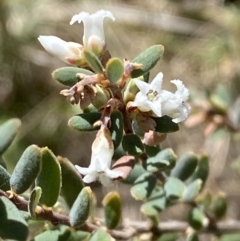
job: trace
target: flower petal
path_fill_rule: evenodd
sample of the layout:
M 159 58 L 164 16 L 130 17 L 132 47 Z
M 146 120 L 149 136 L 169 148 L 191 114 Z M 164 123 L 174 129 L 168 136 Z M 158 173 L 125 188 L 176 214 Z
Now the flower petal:
M 171 80 L 170 82 L 176 85 L 177 89 L 177 92 L 176 90 L 175 95 L 181 97 L 182 101 L 187 101 L 189 97 L 189 91 L 184 85 L 181 80 Z
M 136 78 L 135 77 L 134 81 L 136 85 L 139 89 L 142 95 L 147 95 L 148 92 L 150 88 L 150 85 L 147 83 L 143 81 Z
M 160 92 L 162 88 L 163 74 L 161 71 L 160 74 L 159 72 L 155 78 L 154 78 L 150 84 L 150 89 L 158 92 L 158 93 Z

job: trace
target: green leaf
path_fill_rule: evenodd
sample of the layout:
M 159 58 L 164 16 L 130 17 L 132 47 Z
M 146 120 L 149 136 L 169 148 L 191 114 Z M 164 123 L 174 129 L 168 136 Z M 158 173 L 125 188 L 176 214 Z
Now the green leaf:
M 93 124 L 101 118 L 101 114 L 99 113 L 94 112 L 92 113 L 86 113 L 80 114 L 76 116 L 73 116 L 68 122 L 68 126 L 69 126 L 79 131 L 86 131 L 86 132 L 98 130 L 100 128 L 98 127 L 94 127 Z
M 203 211 L 198 208 L 193 208 L 190 213 L 188 223 L 189 221 L 190 226 L 196 230 L 200 230 L 202 228 L 207 226 L 209 222 L 209 221 L 203 212 Z
M 166 198 L 165 193 L 162 187 L 158 187 L 156 191 L 153 191 L 153 192 L 149 198 L 141 207 L 140 211 L 146 215 L 150 216 L 154 216 L 156 215 L 165 209 L 166 205 Z
M 22 241 L 26 241 L 26 240 L 28 236 L 28 227 L 26 222 L 22 216 L 22 215 L 15 205 L 8 199 L 5 197 L 0 197 L 0 237 L 4 239 L 8 239 Z
M 168 116 L 164 116 L 162 117 L 153 117 L 151 118 L 155 121 L 156 125 L 155 130 L 157 132 L 164 133 L 168 133 L 175 132 L 179 130 L 179 128 L 178 124 L 177 124 L 173 122 L 172 123 L 172 118 L 171 118 Z
M 85 50 L 84 51 L 84 56 L 89 65 L 94 72 L 101 74 L 103 74 L 103 67 L 100 61 L 96 55 L 92 52 Z
M 179 234 L 175 232 L 170 232 L 172 233 L 168 233 L 162 234 L 160 238 L 156 240 L 159 241 L 175 241 L 179 240 L 179 236 L 180 236 Z
M 221 194 L 218 195 L 218 196 L 214 198 L 211 204 L 210 209 L 214 215 L 217 219 L 220 219 L 224 217 L 227 211 L 227 203 L 225 195 Z
M 187 153 L 180 157 L 180 158 L 176 163 L 175 167 L 172 170 L 170 175 L 180 179 L 180 180 L 184 181 L 190 177 L 196 169 L 198 162 L 198 157 L 193 153 Z
M 117 148 L 120 144 L 122 140 L 123 136 L 123 117 L 120 111 L 114 111 L 111 115 L 111 125 L 109 129 L 111 133 L 111 137 L 114 145 L 114 149 L 118 149 Z
M 88 218 L 89 214 L 90 216 L 91 207 L 91 203 L 93 199 L 92 195 L 93 195 L 91 190 L 90 187 L 84 187 L 79 194 L 72 207 L 69 214 L 70 224 L 75 227 L 78 227 L 84 224 Z
M 32 241 L 68 241 L 70 237 L 71 233 L 70 229 L 66 226 L 65 226 L 62 225 L 57 227 L 52 229 L 53 230 L 48 230 L 44 232 L 41 233 L 35 237 Z
M 4 191 L 6 191 L 10 190 L 10 175 L 4 167 L 0 165 L 0 189 Z
M 74 231 L 76 232 L 72 232 L 71 235 L 71 237 L 66 241 L 88 241 L 90 236 L 90 233 L 89 232 L 81 231 Z
M 134 183 L 133 187 L 131 189 L 131 195 L 137 200 L 146 200 L 151 194 L 157 182 L 157 178 L 150 173 L 146 172 L 147 173 L 144 173 L 140 176 L 137 179 Z
M 191 182 L 197 179 L 201 179 L 203 183 L 202 187 L 203 187 L 208 177 L 209 173 L 209 163 L 208 156 L 204 155 L 203 155 L 199 157 L 198 166 L 197 164 L 197 169 L 195 171 L 192 176 L 191 176 L 189 181 Z
M 145 149 L 146 152 L 149 157 L 153 157 L 157 155 L 161 150 L 159 145 L 153 146 L 144 145 Z
M 175 165 L 176 157 L 176 156 L 172 149 L 168 148 L 167 149 L 160 151 L 156 156 L 148 158 L 144 163 L 144 167 L 145 167 L 147 171 L 152 172 L 163 171 L 169 169 L 170 169 Z
M 62 84 L 70 87 L 74 85 L 78 82 L 81 80 L 77 77 L 77 74 L 91 75 L 95 74 L 94 73 L 88 70 L 76 67 L 63 67 L 57 69 L 52 73 L 52 77 L 56 80 Z
M 191 233 L 187 236 L 187 240 L 185 241 L 199 241 L 198 236 L 196 233 Z
M 61 167 L 62 177 L 62 183 L 61 194 L 64 198 L 69 207 L 71 208 L 78 195 L 83 188 L 84 187 L 84 183 L 83 182 L 80 174 L 76 169 L 72 163 L 66 158 L 58 157 L 58 161 L 59 161 Z
M 108 229 L 112 229 L 116 228 L 119 223 L 121 218 L 122 212 L 121 202 L 119 194 L 115 191 L 116 192 L 111 192 L 107 194 L 104 198 L 102 202 L 104 208 L 105 218 L 105 222 L 106 226 Z
M 137 135 L 133 134 L 127 134 L 123 136 L 122 142 L 122 146 L 125 152 L 126 152 L 130 155 L 136 156 L 141 154 L 144 150 L 144 147 L 141 140 Z
M 167 198 L 170 200 L 175 200 L 179 199 L 183 196 L 185 189 L 185 184 L 180 180 L 174 177 L 169 177 L 165 183 L 164 185 L 164 189 L 166 193 Z
M 50 150 L 46 147 L 45 147 L 41 149 L 42 157 L 42 169 L 38 176 L 36 180 L 36 186 L 40 186 L 42 190 L 42 194 L 40 200 L 41 204 L 43 204 L 49 207 L 51 207 L 55 204 L 58 199 L 59 193 L 60 193 L 61 183 L 61 169 L 56 157 L 51 150 Z
M 112 237 L 105 231 L 99 228 L 100 229 L 95 230 L 91 235 L 89 241 L 112 241 Z
M 28 206 L 28 212 L 30 213 L 31 217 L 36 218 L 35 210 L 38 204 L 42 193 L 42 189 L 39 187 L 35 187 L 32 191 L 30 195 Z
M 21 122 L 19 119 L 13 118 L 15 119 L 11 119 L 5 122 L 1 125 L 0 126 L 0 156 L 5 152 L 10 145 L 14 139 L 17 133 L 20 126 L 21 126 Z
M 4 156 L 0 156 L 0 166 L 1 166 L 6 169 L 7 169 L 7 166 L 5 161 L 3 157 Z
M 201 189 L 202 185 L 202 180 L 200 179 L 196 179 L 196 180 L 191 183 L 191 184 L 187 186 L 184 192 L 182 200 L 183 199 L 185 201 L 191 201 L 195 199 L 199 193 Z
M 220 239 L 218 240 L 221 241 L 239 241 L 240 239 L 240 232 L 235 232 L 237 233 L 225 234 L 221 235 Z
M 133 70 L 131 73 L 131 76 L 132 78 L 136 78 L 150 71 L 157 63 L 160 59 L 163 54 L 164 50 L 164 47 L 161 45 L 155 45 L 150 47 L 143 52 L 141 53 L 132 61 L 133 63 L 142 64 L 142 68 L 140 69 Z
M 111 84 L 112 85 L 116 84 L 117 81 L 123 76 L 124 72 L 124 68 L 121 60 L 117 58 L 112 58 L 107 62 L 106 69 L 107 77 Z
M 146 173 L 146 170 L 141 166 L 143 165 L 137 164 L 136 163 L 133 169 L 125 180 L 121 181 L 124 183 L 133 185 L 132 184 L 136 181 L 136 179 L 144 173 Z
M 41 169 L 41 152 L 39 147 L 35 145 L 31 145 L 25 150 L 20 158 L 20 159 L 15 167 L 10 179 L 10 184 L 11 188 L 15 193 L 20 194 L 26 191 L 32 184 L 36 178 Z

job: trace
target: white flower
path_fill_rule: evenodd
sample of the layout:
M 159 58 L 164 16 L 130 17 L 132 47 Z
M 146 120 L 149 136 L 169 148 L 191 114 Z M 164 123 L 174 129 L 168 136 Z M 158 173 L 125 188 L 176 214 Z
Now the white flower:
M 71 25 L 77 21 L 79 23 L 83 22 L 84 26 L 84 32 L 83 41 L 84 47 L 88 50 L 93 52 L 97 55 L 99 55 L 104 51 L 106 47 L 104 31 L 103 26 L 103 21 L 105 17 L 108 17 L 115 21 L 113 14 L 109 11 L 104 10 L 100 10 L 95 13 L 90 15 L 89 13 L 85 12 L 80 12 L 80 13 L 73 16 L 70 22 L 70 26 Z
M 82 179 L 86 183 L 90 183 L 99 180 L 104 186 L 108 186 L 112 185 L 112 181 L 111 179 L 117 178 L 123 175 L 123 173 L 119 171 L 110 170 L 112 158 L 114 151 L 113 142 L 112 142 L 110 133 L 108 129 L 102 125 L 102 126 L 97 135 L 97 136 L 92 145 L 92 149 L 91 162 L 89 167 L 88 168 L 84 168 L 79 166 L 75 166 L 80 173 L 86 176 Z
M 189 93 L 188 89 L 184 86 L 180 80 L 172 80 L 171 83 L 175 84 L 178 90 L 174 93 L 162 89 L 162 83 L 163 75 L 160 71 L 150 84 L 147 83 L 138 79 L 134 79 L 135 83 L 140 90 L 135 97 L 135 98 L 131 105 L 137 107 L 140 111 L 145 112 L 152 111 L 155 116 L 160 117 L 167 115 L 171 117 L 173 122 L 177 123 L 182 121 L 186 119 L 190 111 L 190 107 L 183 102 L 188 101 Z
M 84 61 L 83 59 L 83 55 L 82 51 L 83 47 L 82 45 L 74 42 L 67 42 L 55 36 L 39 36 L 38 39 L 39 41 L 45 49 L 46 51 L 56 56 L 66 63 L 74 65 L 79 65 Z

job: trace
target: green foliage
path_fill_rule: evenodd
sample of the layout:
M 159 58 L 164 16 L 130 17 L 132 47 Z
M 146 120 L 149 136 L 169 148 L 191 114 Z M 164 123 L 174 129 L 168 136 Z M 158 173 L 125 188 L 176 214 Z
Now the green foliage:
M 143 166 L 139 164 L 135 164 L 134 168 L 132 170 L 128 176 L 125 180 L 122 181 L 125 183 L 130 184 L 132 185 L 136 180 L 136 179 L 144 173 L 146 173 L 146 171 L 143 167 Z
M 72 207 L 69 214 L 70 224 L 75 227 L 78 227 L 84 224 L 89 216 L 91 211 L 91 203 L 93 198 L 92 195 L 93 195 L 91 190 L 90 187 L 84 187 L 79 194 Z
M 199 193 L 201 189 L 202 185 L 202 180 L 200 179 L 196 179 L 196 180 L 189 184 L 186 188 L 183 195 L 183 200 L 186 201 L 191 201 L 195 199 Z
M 41 204 L 51 207 L 55 204 L 58 198 L 60 192 L 61 184 L 61 169 L 56 157 L 51 150 L 50 150 L 46 147 L 41 149 L 42 159 L 42 168 L 36 180 L 36 186 L 40 186 L 42 190 L 42 194 L 40 200 Z
M 128 134 L 123 136 L 122 145 L 124 151 L 130 155 L 136 156 L 141 154 L 144 150 L 144 147 L 141 140 L 137 135 L 133 134 Z
M 31 217 L 36 218 L 35 211 L 36 208 L 38 204 L 42 194 L 42 189 L 39 187 L 35 187 L 32 191 L 30 195 L 28 206 L 28 212 L 30 213 Z
M 164 171 L 165 170 L 170 169 L 175 165 L 176 157 L 175 153 L 171 150 L 173 149 L 168 148 L 159 152 L 156 156 L 148 158 L 146 162 L 145 162 L 143 166 L 145 167 L 147 171 L 152 172 Z
M 119 223 L 121 218 L 122 210 L 121 202 L 119 194 L 116 192 L 109 192 L 104 198 L 102 202 L 104 208 L 105 220 L 106 227 L 109 229 L 113 229 L 116 228 Z
M 58 157 L 58 161 L 59 161 L 61 167 L 62 181 L 61 194 L 64 198 L 69 207 L 71 208 L 78 195 L 81 191 L 84 186 L 80 173 L 78 172 L 74 166 L 68 159 L 60 157 Z
M 167 200 L 166 198 L 164 189 L 161 187 L 157 187 L 152 193 L 145 203 L 141 206 L 141 212 L 148 216 L 154 216 L 156 215 L 165 209 L 167 204 Z
M 103 67 L 100 61 L 96 55 L 92 52 L 90 52 L 86 50 L 84 50 L 84 56 L 89 65 L 93 71 L 99 74 L 103 74 Z
M 4 191 L 10 190 L 10 175 L 4 167 L 0 165 L 0 189 L 2 189 Z
M 99 113 L 84 113 L 76 116 L 73 116 L 68 122 L 68 126 L 69 126 L 79 131 L 84 131 L 82 132 L 89 131 L 94 131 L 99 129 L 99 127 L 94 127 L 93 124 L 100 119 L 101 114 Z
M 142 64 L 142 65 L 141 69 L 137 69 L 132 71 L 131 73 L 131 77 L 134 78 L 141 76 L 146 73 L 148 72 L 155 66 L 162 56 L 164 51 L 164 47 L 161 45 L 155 45 L 150 47 L 141 53 L 132 61 L 133 63 Z
M 137 200 L 146 200 L 151 194 L 157 182 L 157 181 L 156 177 L 151 174 L 146 172 L 147 173 L 144 173 L 140 176 L 138 177 L 134 183 L 132 188 L 131 189 L 131 195 Z
M 63 67 L 55 70 L 52 74 L 53 78 L 62 84 L 68 86 L 72 86 L 76 84 L 80 80 L 78 76 L 77 78 L 77 74 L 91 75 L 95 74 L 94 73 L 88 70 L 80 68 L 74 67 Z
M 171 172 L 171 176 L 173 176 L 180 179 L 180 180 L 184 181 L 186 180 L 192 175 L 196 168 L 198 163 L 198 157 L 193 153 L 187 153 L 183 155 L 182 155 L 176 163 L 175 167 L 173 168 Z
M 110 235 L 105 231 L 101 229 L 96 229 L 98 230 L 94 231 L 90 237 L 89 241 L 112 241 L 112 239 Z
M 20 126 L 21 126 L 21 122 L 20 120 L 15 118 L 16 119 L 11 119 L 7 121 L 1 125 L 0 126 L 0 156 L 3 154 L 10 145 L 14 139 L 17 133 Z
M 162 133 L 168 133 L 175 132 L 179 130 L 179 128 L 178 124 L 177 124 L 171 121 L 173 120 L 168 116 L 164 116 L 159 118 L 155 117 L 152 117 L 152 118 L 155 122 L 156 124 L 155 131 Z
M 20 241 L 24 241 L 27 239 L 28 233 L 28 227 L 26 222 L 22 216 L 22 215 L 15 205 L 9 200 L 5 197 L 0 197 L 0 237 L 4 239 L 11 239 Z
M 204 213 L 203 212 L 203 211 L 198 208 L 193 208 L 190 213 L 189 215 L 189 219 L 188 221 L 191 227 L 195 229 L 195 230 L 199 230 L 207 225 L 209 221 L 208 220 Z
M 192 176 L 190 177 L 190 181 L 193 181 L 197 179 L 201 179 L 203 183 L 203 185 L 204 185 L 208 177 L 209 173 L 209 161 L 208 156 L 204 155 L 203 155 L 199 157 L 198 164 L 196 169 Z
M 169 177 L 165 183 L 164 184 L 164 189 L 166 193 L 166 196 L 170 201 L 180 199 L 183 195 L 185 190 L 185 186 L 184 183 L 180 180 L 174 177 Z
M 107 77 L 111 84 L 116 84 L 117 82 L 122 76 L 124 72 L 124 68 L 122 63 L 120 59 L 116 58 L 111 58 L 107 63 L 106 67 L 106 71 Z
M 109 129 L 111 133 L 111 137 L 114 145 L 114 149 L 118 149 L 117 148 L 120 144 L 122 140 L 123 136 L 123 117 L 120 111 L 114 111 L 111 116 L 111 124 Z
M 41 152 L 39 147 L 35 145 L 31 145 L 24 151 L 20 159 L 15 167 L 10 179 L 10 184 L 11 188 L 15 193 L 19 194 L 25 192 L 32 184 L 35 180 L 41 169 Z
M 44 241 L 48 240 L 55 241 L 68 241 L 70 237 L 71 233 L 70 229 L 68 227 L 64 226 L 57 226 L 59 227 L 50 230 L 46 230 L 46 231 L 41 233 L 35 237 L 32 241 Z

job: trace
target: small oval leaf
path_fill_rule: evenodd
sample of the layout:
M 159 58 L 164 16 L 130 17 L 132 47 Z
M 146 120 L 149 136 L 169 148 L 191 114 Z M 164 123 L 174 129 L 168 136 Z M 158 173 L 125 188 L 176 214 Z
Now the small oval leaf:
M 60 192 L 61 184 L 61 169 L 56 157 L 51 150 L 50 150 L 46 147 L 45 147 L 41 149 L 42 159 L 42 168 L 36 180 L 36 186 L 40 186 L 42 190 L 42 194 L 40 200 L 41 204 L 51 207 L 55 204 L 58 198 Z
M 69 126 L 79 131 L 87 131 L 87 132 L 91 131 L 95 131 L 99 129 L 99 127 L 94 127 L 93 124 L 101 118 L 101 114 L 99 113 L 94 112 L 92 113 L 86 113 L 80 114 L 69 119 L 68 123 L 68 127 Z
M 146 172 L 147 173 L 144 173 L 136 179 L 132 188 L 131 189 L 131 195 L 137 200 L 146 200 L 151 194 L 157 182 L 157 178 L 150 173 Z
M 122 140 L 123 136 L 123 117 L 120 111 L 114 111 L 111 115 L 111 125 L 109 129 L 111 133 L 111 137 L 114 145 L 114 149 L 118 149 L 117 148 L 120 144 Z
M 88 218 L 90 214 L 91 208 L 91 204 L 93 199 L 93 195 L 91 190 L 90 187 L 84 187 L 79 194 L 72 207 L 69 214 L 70 224 L 75 227 L 78 227 L 84 224 Z
M 21 213 L 17 208 L 10 200 L 5 197 L 0 197 L 0 236 L 1 238 L 9 240 L 9 239 L 13 240 L 24 241 L 27 239 L 28 235 L 28 226 Z
M 32 191 L 30 195 L 28 206 L 28 212 L 30 213 L 31 217 L 36 218 L 35 210 L 38 204 L 42 193 L 42 189 L 39 187 L 35 187 Z
M 186 201 L 191 201 L 195 199 L 199 193 L 201 189 L 202 185 L 202 181 L 201 179 L 197 179 L 187 186 L 184 192 L 183 196 L 183 200 Z
M 116 192 L 109 192 L 104 198 L 102 202 L 103 206 L 104 206 L 105 220 L 106 227 L 109 229 L 113 229 L 116 228 L 119 223 L 121 218 L 122 212 L 121 202 L 119 194 Z
M 131 73 L 131 76 L 132 78 L 136 78 L 150 71 L 157 63 L 160 59 L 163 54 L 164 50 L 164 47 L 161 45 L 155 45 L 150 47 L 143 52 L 141 53 L 132 61 L 133 63 L 142 64 L 142 68 L 140 69 L 133 70 Z
M 185 154 L 179 158 L 179 159 L 176 163 L 175 167 L 172 170 L 170 175 L 180 179 L 180 180 L 184 181 L 186 180 L 192 175 L 196 168 L 198 163 L 198 157 L 193 153 L 187 153 Z
M 122 63 L 120 59 L 116 58 L 112 58 L 107 62 L 106 69 L 107 77 L 111 84 L 116 84 L 117 81 L 123 76 L 124 72 L 124 68 Z
M 11 119 L 5 122 L 1 125 L 0 126 L 0 156 L 3 154 L 10 145 L 14 139 L 17 133 L 20 126 L 21 126 L 21 122 L 19 119 L 13 118 L 15 119 Z
M 169 200 L 176 200 L 181 198 L 182 197 L 185 190 L 185 184 L 180 180 L 174 177 L 169 177 L 165 183 L 164 184 L 164 188 L 166 195 Z
M 4 167 L 0 165 L 0 189 L 4 191 L 6 191 L 10 190 L 10 177 L 11 177 L 10 175 Z
M 36 178 L 41 169 L 41 154 L 40 149 L 39 147 L 35 145 L 31 145 L 25 150 L 20 158 L 20 159 L 15 167 L 10 179 L 10 184 L 11 188 L 15 193 L 20 194 L 26 191 L 32 184 Z
M 190 213 L 189 215 L 189 219 L 188 221 L 191 227 L 195 229 L 196 230 L 200 230 L 202 228 L 207 226 L 209 222 L 208 218 L 207 218 L 203 212 L 203 211 L 198 208 L 193 208 Z
M 155 122 L 156 123 L 155 130 L 156 132 L 165 133 L 170 133 L 175 132 L 179 130 L 179 128 L 178 124 L 177 124 L 173 122 L 172 123 L 172 118 L 168 116 L 164 116 L 162 117 L 151 117 Z
M 62 177 L 62 183 L 61 194 L 64 198 L 69 207 L 71 208 L 78 195 L 84 186 L 80 173 L 79 173 L 71 162 L 66 158 L 58 157 L 58 161 L 59 161 L 61 167 Z
M 146 215 L 150 216 L 154 216 L 156 215 L 165 209 L 167 203 L 167 199 L 166 198 L 165 193 L 162 187 L 158 187 L 156 191 L 153 192 L 149 198 L 141 207 L 140 211 Z
M 52 74 L 53 78 L 62 84 L 70 87 L 74 85 L 78 82 L 81 80 L 77 77 L 77 74 L 91 75 L 95 74 L 94 73 L 88 70 L 76 67 L 63 67 L 55 70 Z
M 96 55 L 92 52 L 85 50 L 84 51 L 84 56 L 89 65 L 94 72 L 101 74 L 103 74 L 103 67 L 100 61 Z
M 122 146 L 125 152 L 129 154 L 130 155 L 136 156 L 139 155 L 144 152 L 144 147 L 141 140 L 137 135 L 133 134 L 127 134 L 123 136 L 122 142 Z
M 101 229 L 98 229 L 94 231 L 91 235 L 89 241 L 111 241 L 113 240 L 111 236 L 105 231 Z
M 201 179 L 203 183 L 202 187 L 203 187 L 208 177 L 209 173 L 209 160 L 207 155 L 203 155 L 199 157 L 198 164 L 196 169 L 192 176 L 188 179 L 190 179 L 189 181 L 191 182 L 197 179 Z
M 145 170 L 152 172 L 162 171 L 173 168 L 174 167 L 176 159 L 176 155 L 170 147 L 159 152 L 156 156 L 148 158 L 144 164 L 143 166 L 147 169 Z

